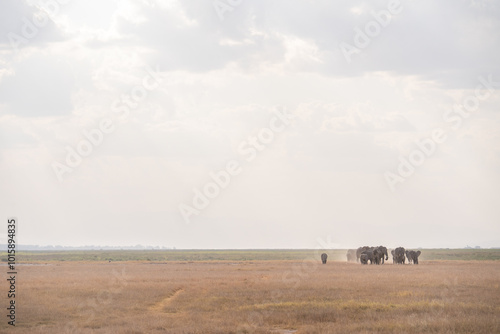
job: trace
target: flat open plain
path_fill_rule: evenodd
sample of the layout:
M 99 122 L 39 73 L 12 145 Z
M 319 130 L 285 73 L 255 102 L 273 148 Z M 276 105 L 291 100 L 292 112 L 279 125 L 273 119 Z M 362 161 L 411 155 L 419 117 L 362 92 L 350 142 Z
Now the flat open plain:
M 320 261 L 307 260 L 234 261 L 123 261 L 119 262 L 87 261 L 56 261 L 19 266 L 16 327 L 7 326 L 5 314 L 0 328 L 2 333 L 500 333 L 500 261 L 423 261 L 418 265 L 393 265 L 391 260 L 380 266 L 330 261 L 323 266 Z M 5 282 L 1 284 L 2 291 L 9 290 Z

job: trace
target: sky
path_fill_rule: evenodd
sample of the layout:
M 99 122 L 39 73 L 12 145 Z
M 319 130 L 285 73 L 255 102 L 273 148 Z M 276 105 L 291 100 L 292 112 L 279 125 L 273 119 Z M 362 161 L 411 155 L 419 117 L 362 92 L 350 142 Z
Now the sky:
M 350 248 L 366 245 L 430 247 L 500 246 L 500 2 L 491 0 L 399 1 L 218 0 L 190 1 L 5 0 L 0 2 L 0 217 L 18 219 L 17 237 L 20 244 L 77 246 L 90 245 L 128 246 L 137 244 L 188 249 L 310 248 Z M 7 227 L 0 234 L 5 243 Z

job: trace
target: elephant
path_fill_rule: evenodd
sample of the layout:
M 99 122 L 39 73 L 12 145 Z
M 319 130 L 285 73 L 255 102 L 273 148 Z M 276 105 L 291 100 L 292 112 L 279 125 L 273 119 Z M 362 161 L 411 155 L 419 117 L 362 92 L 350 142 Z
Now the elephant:
M 374 257 L 373 250 L 371 249 L 367 249 L 369 250 L 366 250 L 361 253 L 360 259 L 360 261 L 362 256 L 366 261 L 366 263 L 361 262 L 364 264 L 366 264 L 369 260 L 371 265 L 372 264 L 374 263 Z
M 409 260 L 410 264 L 412 262 L 417 265 L 418 265 L 418 258 L 421 254 L 421 250 L 415 251 L 412 250 L 407 252 L 407 258 L 409 255 Z
M 350 262 L 356 262 L 358 260 L 356 254 L 357 250 L 355 249 L 349 249 L 347 252 L 346 257 L 347 255 L 347 261 Z
M 395 250 L 391 250 L 391 254 L 393 259 L 393 264 L 397 263 L 396 262 L 396 259 Z
M 412 256 L 411 252 L 413 251 L 407 250 L 405 251 L 406 257 L 407 259 L 409 264 L 413 263 L 412 262 Z
M 371 263 L 376 263 L 374 264 L 379 265 L 381 263 L 381 259 L 383 259 L 383 254 L 381 250 L 377 247 L 376 247 L 372 249 L 373 255 L 373 262 Z
M 368 264 L 368 259 L 369 261 L 368 255 L 366 253 L 362 253 L 360 256 L 360 260 L 361 264 Z
M 419 263 L 418 258 L 421 254 L 421 252 L 419 249 L 417 252 L 416 250 L 413 254 L 413 255 L 412 259 L 414 264 L 418 265 Z
M 375 248 L 378 250 L 377 257 L 378 255 L 378 263 L 376 264 L 382 263 L 380 264 L 384 264 L 384 254 L 385 256 L 385 260 L 388 260 L 388 257 L 387 248 L 383 246 L 379 246 Z
M 363 252 L 371 248 L 372 247 L 366 246 L 362 246 L 364 247 L 359 247 L 356 251 L 356 261 L 358 262 L 360 261 L 360 257 L 362 253 Z
M 405 264 L 405 250 L 403 247 L 399 247 L 394 250 L 395 258 L 397 264 Z
M 326 253 L 322 253 L 321 255 L 321 259 L 323 264 L 326 264 L 327 260 L 327 256 L 328 257 Z
M 381 251 L 378 248 L 374 247 L 370 247 L 370 248 L 362 252 L 361 256 L 364 255 L 365 255 L 365 259 L 370 261 L 370 264 L 380 264 L 380 258 L 384 256 L 382 255 Z

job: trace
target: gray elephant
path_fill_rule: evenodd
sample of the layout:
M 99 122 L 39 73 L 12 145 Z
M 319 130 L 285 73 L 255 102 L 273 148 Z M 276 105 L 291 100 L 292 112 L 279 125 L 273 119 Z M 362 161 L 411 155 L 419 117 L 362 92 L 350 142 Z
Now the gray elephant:
M 396 262 L 396 259 L 395 250 L 391 250 L 391 254 L 393 259 L 393 264 L 397 263 Z
M 412 256 L 411 252 L 413 251 L 407 250 L 405 252 L 407 260 L 408 260 L 408 264 L 411 264 L 412 262 Z
M 381 258 L 383 258 L 383 254 L 382 253 L 379 249 L 378 247 L 374 247 L 371 251 L 373 252 L 373 257 L 372 264 L 375 263 L 373 264 L 379 265 L 381 262 Z
M 322 253 L 321 255 L 321 259 L 323 264 L 326 264 L 327 260 L 327 256 L 328 257 L 326 253 Z
M 395 249 L 394 252 L 396 263 L 397 264 L 405 264 L 405 250 L 403 247 L 399 247 Z
M 411 263 L 411 262 L 415 264 L 418 265 L 418 258 L 421 254 L 421 250 L 415 251 L 412 250 L 407 252 L 407 258 L 409 255 L 409 259 L 412 259 L 408 261 Z
M 377 264 L 384 264 L 384 254 L 385 256 L 385 260 L 388 260 L 388 255 L 387 248 L 383 246 L 380 246 L 376 247 L 377 251 L 377 261 L 376 259 Z
M 360 259 L 361 260 L 361 256 L 362 257 L 366 260 L 366 263 L 364 263 L 361 261 L 362 263 L 365 264 L 369 261 L 370 261 L 370 264 L 373 264 L 375 260 L 374 261 L 374 256 L 373 249 L 366 249 L 368 250 L 364 250 L 361 254 Z
M 371 248 L 372 247 L 366 246 L 362 246 L 364 247 L 359 247 L 356 251 L 356 257 L 358 263 L 360 260 L 361 254 L 365 251 Z
M 381 251 L 377 248 L 376 247 L 372 247 L 362 252 L 361 256 L 365 255 L 365 257 L 368 262 L 369 259 L 370 263 L 371 264 L 380 264 L 380 258 L 384 255 L 381 255 Z
M 369 261 L 368 255 L 366 253 L 362 253 L 360 256 L 360 260 L 361 264 L 368 264 L 368 259 Z
M 349 262 L 356 262 L 358 260 L 356 254 L 357 250 L 355 249 L 349 249 L 346 254 L 348 263 Z
M 419 263 L 418 257 L 421 255 L 421 251 L 419 250 L 413 253 L 412 259 L 414 264 L 418 265 Z

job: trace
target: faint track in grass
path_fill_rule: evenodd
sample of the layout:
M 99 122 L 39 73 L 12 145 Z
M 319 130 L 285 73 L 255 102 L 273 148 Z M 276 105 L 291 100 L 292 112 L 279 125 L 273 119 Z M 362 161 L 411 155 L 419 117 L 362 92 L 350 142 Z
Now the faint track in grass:
M 164 309 L 168 306 L 170 306 L 172 302 L 176 299 L 178 295 L 182 293 L 184 290 L 183 288 L 179 288 L 175 290 L 170 295 L 163 299 L 159 302 L 153 305 L 149 308 L 151 311 L 160 312 L 165 312 Z

